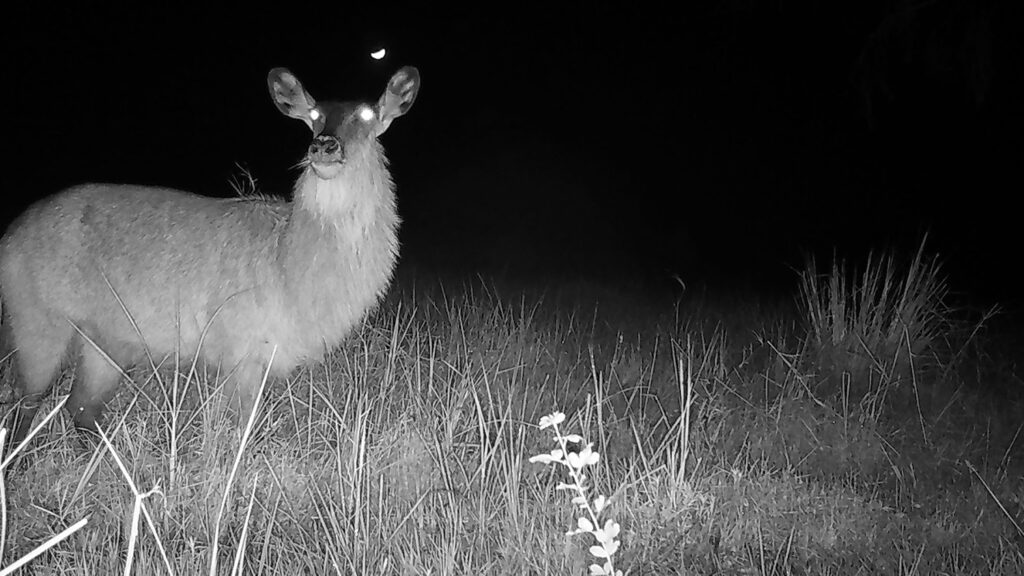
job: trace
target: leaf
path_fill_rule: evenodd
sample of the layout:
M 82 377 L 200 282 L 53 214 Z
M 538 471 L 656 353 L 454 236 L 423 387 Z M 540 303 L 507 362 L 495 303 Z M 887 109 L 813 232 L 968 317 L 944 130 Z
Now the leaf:
M 562 437 L 565 441 L 573 443 L 581 443 L 583 440 L 582 436 L 575 434 L 567 434 Z
M 620 541 L 614 540 L 605 545 L 604 544 L 604 548 L 608 555 L 610 557 L 615 554 L 618 550 L 620 546 Z
M 619 548 L 620 543 L 617 541 L 612 541 L 612 542 L 604 544 L 600 546 L 593 546 L 589 549 L 590 553 L 596 557 L 605 558 L 611 558 L 616 553 Z
M 542 417 L 540 423 L 540 428 L 543 429 L 560 424 L 565 420 L 565 414 L 560 412 L 555 412 L 547 416 Z
M 599 495 L 594 502 L 595 511 L 599 514 L 602 512 L 607 504 L 607 500 L 604 495 Z
M 592 465 L 597 463 L 600 455 L 592 450 L 592 444 L 587 444 L 579 453 L 578 458 L 583 463 L 579 466 Z
M 604 525 L 603 532 L 609 536 L 609 539 L 613 540 L 619 535 L 621 526 L 617 522 L 612 519 L 608 519 Z
M 620 527 L 618 523 L 612 520 L 608 520 L 603 528 L 599 528 L 593 531 L 592 532 L 597 540 L 603 544 L 607 544 L 615 541 L 620 532 Z
M 586 532 L 591 532 L 594 530 L 594 526 L 592 522 L 588 519 L 584 517 L 580 517 L 577 522 L 579 529 Z
M 570 453 L 566 455 L 566 460 L 570 466 L 574 469 L 579 470 L 583 465 L 580 458 L 579 454 L 575 453 Z
M 614 541 L 620 532 L 620 525 L 612 519 L 608 519 L 603 527 L 593 531 L 593 533 L 599 542 L 606 543 Z
M 597 545 L 589 547 L 589 552 L 594 556 L 600 558 L 608 558 L 609 554 L 606 549 L 602 546 L 595 546 Z

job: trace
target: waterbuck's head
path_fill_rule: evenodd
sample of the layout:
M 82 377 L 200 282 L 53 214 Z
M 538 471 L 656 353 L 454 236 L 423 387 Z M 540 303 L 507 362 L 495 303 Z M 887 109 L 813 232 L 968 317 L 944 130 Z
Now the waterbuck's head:
M 406 113 L 415 101 L 420 85 L 420 75 L 415 67 L 404 67 L 392 76 L 384 92 L 376 103 L 356 102 L 317 102 L 303 87 L 297 78 L 285 68 L 275 68 L 268 74 L 268 87 L 274 103 L 284 115 L 303 121 L 310 129 L 314 136 L 304 161 L 320 179 L 329 180 L 336 177 L 342 170 L 348 157 L 357 155 L 363 150 L 374 147 L 377 138 L 386 131 L 394 119 Z

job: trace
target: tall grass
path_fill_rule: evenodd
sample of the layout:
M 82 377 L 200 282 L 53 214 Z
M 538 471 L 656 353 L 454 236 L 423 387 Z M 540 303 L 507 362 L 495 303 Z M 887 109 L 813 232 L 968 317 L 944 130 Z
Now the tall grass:
M 282 382 L 268 383 L 259 414 L 247 432 L 228 424 L 215 398 L 220 375 L 196 369 L 180 374 L 171 366 L 136 371 L 111 408 L 108 442 L 83 450 L 63 417 L 47 422 L 6 480 L 6 548 L 0 564 L 6 566 L 83 517 L 89 524 L 31 561 L 38 573 L 99 574 L 588 574 L 598 545 L 615 563 L 598 569 L 628 574 L 719 573 L 1020 573 L 1024 559 L 995 543 L 1005 526 L 997 514 L 944 516 L 941 507 L 921 509 L 915 461 L 898 452 L 900 434 L 865 425 L 839 395 L 824 395 L 817 382 L 861 365 L 877 381 L 880 367 L 908 358 L 909 378 L 924 377 L 918 361 L 943 329 L 937 274 L 919 253 L 911 275 L 890 261 L 854 282 L 809 273 L 804 289 L 806 333 L 772 324 L 777 320 L 746 316 L 705 329 L 706 307 L 676 309 L 678 330 L 639 337 L 607 333 L 588 311 L 560 309 L 525 299 L 508 301 L 481 291 L 396 297 L 329 359 Z M 551 454 L 551 434 L 535 424 L 555 410 L 565 413 L 558 426 L 589 442 L 561 447 L 559 457 L 586 464 L 586 480 L 567 479 L 565 469 L 528 461 L 533 454 Z M 988 505 L 984 499 L 960 490 L 941 495 L 950 503 Z M 594 514 L 581 524 L 580 489 L 560 490 L 573 482 L 585 489 Z M 878 395 L 879 411 L 895 405 Z M 602 531 L 602 541 L 577 533 Z
M 920 419 L 921 393 L 917 377 L 923 368 L 940 363 L 934 354 L 936 344 L 950 331 L 952 315 L 947 303 L 948 292 L 937 256 L 927 257 L 923 239 L 914 257 L 904 266 L 892 252 L 879 255 L 870 254 L 859 272 L 836 257 L 828 274 L 820 275 L 812 258 L 801 275 L 799 300 L 809 328 L 806 352 L 810 361 L 830 378 L 819 384 L 819 393 L 841 396 L 844 403 L 860 403 L 869 419 L 876 422 L 884 414 L 888 396 L 893 392 L 912 393 Z
M 860 273 L 848 267 L 840 260 L 834 259 L 830 274 L 819 275 L 815 261 L 811 258 L 801 276 L 800 301 L 809 323 L 813 343 L 824 353 L 834 355 L 830 360 L 846 369 L 857 371 L 866 366 L 879 366 L 901 360 L 906 363 L 926 351 L 948 327 L 949 312 L 946 306 L 947 290 L 937 256 L 926 257 L 924 241 L 907 267 L 899 267 L 895 254 L 869 255 Z

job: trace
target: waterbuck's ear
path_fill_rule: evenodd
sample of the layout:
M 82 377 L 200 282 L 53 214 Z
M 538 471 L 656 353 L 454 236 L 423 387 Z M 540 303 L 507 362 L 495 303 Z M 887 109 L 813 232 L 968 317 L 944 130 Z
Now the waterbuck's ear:
M 315 125 L 320 116 L 316 109 L 316 101 L 304 89 L 300 82 L 291 72 L 284 68 L 274 68 L 269 72 L 267 80 L 268 87 L 272 100 L 281 113 L 289 117 L 301 120 L 307 124 L 312 131 L 316 132 Z
M 386 89 L 378 101 L 379 123 L 376 133 L 378 136 L 387 130 L 393 120 L 407 112 L 411 107 L 417 96 L 420 86 L 420 76 L 416 67 L 406 66 L 397 71 L 390 80 Z

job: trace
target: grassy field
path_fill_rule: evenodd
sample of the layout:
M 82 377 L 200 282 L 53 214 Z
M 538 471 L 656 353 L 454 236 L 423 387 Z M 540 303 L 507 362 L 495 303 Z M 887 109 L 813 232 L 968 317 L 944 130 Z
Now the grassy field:
M 267 386 L 257 419 L 246 434 L 224 419 L 215 392 L 218 375 L 161 366 L 135 370 L 109 414 L 109 444 L 85 444 L 59 413 L 5 471 L 2 566 L 9 566 L 82 518 L 88 523 L 32 560 L 23 573 L 42 574 L 570 574 L 1017 574 L 1024 573 L 1021 440 L 1021 382 L 1008 341 L 994 331 L 1000 316 L 951 308 L 938 268 L 924 256 L 903 261 L 880 258 L 854 268 L 805 269 L 800 292 L 781 305 L 684 293 L 677 304 L 662 309 L 607 291 L 601 295 L 500 293 L 485 286 L 416 290 L 400 284 L 368 322 L 325 362 Z

